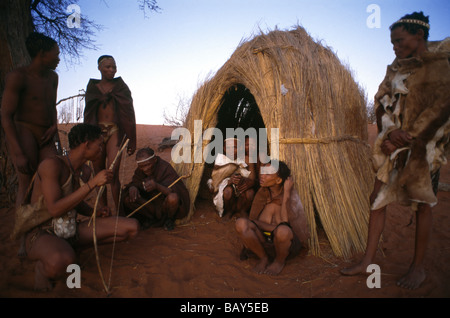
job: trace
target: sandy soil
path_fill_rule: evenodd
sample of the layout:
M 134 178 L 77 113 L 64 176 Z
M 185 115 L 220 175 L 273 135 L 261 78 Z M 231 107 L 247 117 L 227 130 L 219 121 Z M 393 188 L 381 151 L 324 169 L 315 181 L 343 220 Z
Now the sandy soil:
M 111 293 L 110 298 L 311 298 L 433 298 L 450 296 L 450 192 L 441 191 L 438 195 L 439 203 L 434 209 L 433 230 L 426 262 L 428 277 L 420 289 L 409 291 L 396 286 L 397 279 L 406 272 L 413 256 L 415 221 L 408 209 L 395 205 L 389 207 L 383 243 L 375 261 L 381 268 L 381 288 L 368 289 L 365 275 L 346 277 L 340 275 L 339 270 L 359 259 L 361 255 L 355 255 L 353 259 L 344 260 L 334 256 L 325 235 L 321 233 L 322 256 L 313 256 L 305 253 L 289 261 L 280 275 L 273 277 L 255 274 L 252 269 L 256 262 L 254 258 L 243 261 L 238 260 L 241 246 L 234 232 L 234 220 L 226 221 L 218 217 L 211 203 L 198 200 L 196 211 L 191 221 L 168 232 L 162 229 L 149 229 L 140 233 L 133 241 L 116 244 L 110 282 Z M 14 209 L 1 209 L 0 214 L 0 297 L 11 298 L 101 298 L 106 297 L 97 269 L 93 248 L 81 252 L 79 262 L 81 269 L 81 289 L 69 289 L 63 280 L 57 283 L 53 291 L 45 293 L 33 292 L 33 275 L 34 263 L 27 261 L 21 263 L 16 256 L 17 244 L 8 240 L 13 223 Z M 148 145 L 156 149 L 164 137 L 170 136 L 172 128 L 165 126 L 138 126 L 138 148 Z M 105 278 L 109 282 L 112 245 L 100 246 L 101 261 Z M 134 170 L 133 157 L 126 159 L 120 177 L 126 182 Z M 441 172 L 441 182 L 450 183 L 450 168 L 448 164 Z M 170 148 L 158 153 L 164 159 L 170 159 Z M 373 141 L 375 127 L 369 125 L 370 137 Z

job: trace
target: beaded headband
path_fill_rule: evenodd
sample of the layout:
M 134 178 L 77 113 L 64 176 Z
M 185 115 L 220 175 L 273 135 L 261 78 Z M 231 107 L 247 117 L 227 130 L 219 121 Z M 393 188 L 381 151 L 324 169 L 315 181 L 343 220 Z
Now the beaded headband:
M 147 158 L 142 160 L 136 161 L 137 164 L 145 162 L 151 159 L 156 155 L 154 154 L 152 155 L 151 156 Z
M 390 27 L 391 31 L 394 25 L 402 23 L 417 24 L 427 28 L 428 29 L 430 29 L 430 25 L 427 23 L 423 21 L 415 19 L 400 19 L 391 25 Z

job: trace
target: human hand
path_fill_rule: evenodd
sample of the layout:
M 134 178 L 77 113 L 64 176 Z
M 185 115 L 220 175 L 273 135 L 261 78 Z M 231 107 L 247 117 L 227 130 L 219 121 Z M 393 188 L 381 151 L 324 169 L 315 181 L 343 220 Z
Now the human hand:
M 239 193 L 242 193 L 248 190 L 249 186 L 248 186 L 247 182 L 243 182 L 243 183 L 237 186 L 237 189 Z
M 113 177 L 113 173 L 112 170 L 108 169 L 107 169 L 100 171 L 93 179 L 95 183 L 95 186 L 102 186 L 106 184 L 111 183 Z
M 237 188 L 240 193 L 242 193 L 246 191 L 251 188 L 254 184 L 254 180 L 247 178 L 242 177 L 239 184 L 238 184 Z
M 100 217 L 106 217 L 111 216 L 111 211 L 109 207 L 108 206 L 105 206 L 101 207 L 101 208 L 97 210 L 97 216 Z
M 130 156 L 134 154 L 135 150 L 135 148 L 129 147 L 127 149 L 127 154 Z
M 142 182 L 144 190 L 147 192 L 150 192 L 156 189 L 157 185 L 155 181 L 153 179 L 149 179 Z
M 381 145 L 381 149 L 384 154 L 388 156 L 389 155 L 394 152 L 397 148 L 396 146 L 392 144 L 392 142 L 388 139 L 386 139 Z
M 409 144 L 412 139 L 412 136 L 408 133 L 400 129 L 397 129 L 389 133 L 388 137 L 390 141 L 394 146 L 398 148 L 403 147 Z
M 129 198 L 130 202 L 135 202 L 140 196 L 140 194 L 138 188 L 134 186 L 131 186 L 129 189 Z
M 24 154 L 19 154 L 21 155 L 16 156 L 16 159 L 15 164 L 17 168 L 17 169 L 20 173 L 28 175 L 32 175 L 35 170 L 31 164 L 28 159 Z
M 230 177 L 231 183 L 232 183 L 236 185 L 239 185 L 242 179 L 242 176 L 239 174 L 234 174 Z
M 284 185 L 284 189 L 285 193 L 290 193 L 294 185 L 294 182 L 292 177 L 290 176 L 285 180 Z
M 50 142 L 53 138 L 57 132 L 57 127 L 55 124 L 48 129 L 47 130 L 41 138 L 40 143 L 40 145 L 41 147 L 46 144 Z

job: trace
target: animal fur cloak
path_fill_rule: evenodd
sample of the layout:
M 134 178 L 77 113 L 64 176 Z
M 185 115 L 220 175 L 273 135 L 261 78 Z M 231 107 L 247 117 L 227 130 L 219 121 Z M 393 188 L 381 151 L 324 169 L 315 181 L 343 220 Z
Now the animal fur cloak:
M 227 157 L 226 155 L 219 153 L 216 158 L 214 168 L 211 177 L 207 182 L 208 187 L 215 193 L 213 200 L 214 205 L 215 205 L 220 217 L 222 217 L 224 212 L 223 191 L 228 184 L 228 182 L 233 174 L 236 173 L 240 174 L 247 179 L 251 172 L 246 168 L 248 167 L 244 160 L 238 158 L 237 160 L 233 160 Z
M 450 67 L 449 62 L 450 54 L 446 52 L 425 52 L 419 58 L 397 59 L 387 67 L 386 77 L 381 84 L 375 98 L 375 105 L 377 118 L 378 134 L 374 147 L 373 154 L 374 167 L 378 178 L 383 184 L 371 208 L 378 209 L 394 201 L 411 206 L 416 211 L 418 203 L 426 203 L 432 206 L 438 202 L 432 187 L 431 175 L 439 170 L 440 166 L 446 163 L 445 149 L 448 145 L 450 130 Z M 413 138 L 408 146 L 397 150 L 388 156 L 381 151 L 381 144 L 388 138 L 388 134 L 397 128 L 409 133 Z
M 136 126 L 135 115 L 131 93 L 127 85 L 120 76 L 113 79 L 115 83 L 113 90 L 109 93 L 103 94 L 100 90 L 97 85 L 101 81 L 97 79 L 90 79 L 86 91 L 86 104 L 84 112 L 84 122 L 90 124 L 97 125 L 98 121 L 97 116 L 98 108 L 113 100 L 115 115 L 114 121 L 119 128 L 119 137 L 118 139 L 119 147 L 125 133 L 129 140 L 128 147 L 133 153 L 136 148 Z

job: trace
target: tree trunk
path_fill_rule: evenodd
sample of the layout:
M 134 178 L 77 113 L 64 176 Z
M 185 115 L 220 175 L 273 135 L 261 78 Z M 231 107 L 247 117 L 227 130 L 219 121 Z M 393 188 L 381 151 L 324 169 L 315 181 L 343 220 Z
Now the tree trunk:
M 0 5 L 0 106 L 5 84 L 6 75 L 12 70 L 18 67 L 26 65 L 31 61 L 25 45 L 26 37 L 34 30 L 31 14 L 31 0 L 1 0 Z M 5 203 L 10 204 L 14 202 L 17 189 L 17 177 L 6 148 L 5 135 L 2 127 L 0 133 L 0 203 Z

